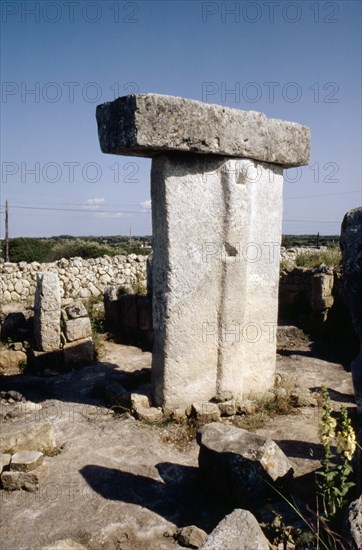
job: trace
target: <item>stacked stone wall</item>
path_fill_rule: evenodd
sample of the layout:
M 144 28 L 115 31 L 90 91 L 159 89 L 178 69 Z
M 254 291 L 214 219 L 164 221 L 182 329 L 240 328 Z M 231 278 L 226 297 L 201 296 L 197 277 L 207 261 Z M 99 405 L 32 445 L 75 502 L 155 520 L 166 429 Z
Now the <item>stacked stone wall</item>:
M 59 278 L 61 295 L 62 300 L 69 299 L 87 298 L 100 296 L 108 285 L 123 286 L 131 288 L 137 283 L 146 284 L 146 266 L 147 256 L 132 254 L 127 256 L 120 255 L 112 257 L 106 256 L 87 260 L 80 258 L 62 259 L 52 263 L 25 262 L 13 263 L 6 262 L 0 263 L 0 304 L 6 304 L 14 302 L 31 303 L 34 299 L 37 273 L 41 271 L 56 272 Z

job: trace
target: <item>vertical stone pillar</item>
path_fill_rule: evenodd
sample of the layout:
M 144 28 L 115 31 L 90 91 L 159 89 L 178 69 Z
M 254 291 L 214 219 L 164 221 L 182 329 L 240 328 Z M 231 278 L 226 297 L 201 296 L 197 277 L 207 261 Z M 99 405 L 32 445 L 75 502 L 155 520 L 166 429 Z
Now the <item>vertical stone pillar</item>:
M 309 158 L 309 130 L 297 124 L 269 119 L 260 113 L 240 111 L 183 99 L 152 94 L 127 96 L 97 108 L 98 130 L 102 151 L 107 153 L 152 156 L 151 187 L 153 218 L 153 309 L 154 341 L 152 370 L 154 404 L 172 408 L 217 397 L 222 399 L 262 392 L 274 385 L 277 307 L 282 208 L 282 167 L 306 164 Z
M 358 356 L 352 361 L 351 366 L 352 377 L 358 413 L 362 415 L 362 208 L 357 208 L 348 212 L 345 216 L 342 224 L 341 237 L 340 241 L 342 254 L 343 264 L 344 298 L 352 318 L 353 325 L 360 342 L 361 348 Z
M 196 156 L 186 157 L 163 155 L 155 158 L 152 163 L 151 184 L 154 250 L 153 269 L 153 313 L 154 339 L 153 362 L 154 396 L 156 404 L 166 403 L 170 407 L 187 404 L 191 398 L 194 402 L 208 400 L 216 395 L 220 398 L 245 395 L 251 392 L 261 392 L 273 385 L 275 365 L 275 332 L 277 320 L 277 304 L 282 205 L 282 170 L 279 166 L 244 159 L 212 158 Z
M 57 274 L 52 272 L 39 272 L 37 275 L 37 283 L 35 295 L 34 312 L 34 335 L 37 348 L 38 351 L 54 351 L 59 349 L 60 345 L 60 325 L 61 303 L 59 280 Z

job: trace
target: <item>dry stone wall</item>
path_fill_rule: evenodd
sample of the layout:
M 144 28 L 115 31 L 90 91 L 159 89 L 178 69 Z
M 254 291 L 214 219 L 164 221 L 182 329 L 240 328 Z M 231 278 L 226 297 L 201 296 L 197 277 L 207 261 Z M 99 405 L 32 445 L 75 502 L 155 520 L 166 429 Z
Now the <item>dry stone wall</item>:
M 64 259 L 51 263 L 26 262 L 12 263 L 5 262 L 0 264 L 0 304 L 5 304 L 13 302 L 32 302 L 35 294 L 37 273 L 45 271 L 57 273 L 59 279 L 61 296 L 62 300 L 69 299 L 87 298 L 100 296 L 108 285 L 131 287 L 138 282 L 146 284 L 146 268 L 147 256 L 131 254 L 127 256 L 120 255 L 113 257 L 105 256 L 98 258 L 85 260 L 81 258 Z

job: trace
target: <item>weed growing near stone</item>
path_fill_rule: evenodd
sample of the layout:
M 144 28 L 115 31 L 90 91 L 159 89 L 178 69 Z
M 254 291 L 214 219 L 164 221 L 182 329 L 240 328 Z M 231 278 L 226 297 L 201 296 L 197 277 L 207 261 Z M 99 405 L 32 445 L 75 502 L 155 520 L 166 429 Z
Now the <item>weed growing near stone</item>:
M 322 388 L 323 405 L 322 406 L 322 417 L 320 423 L 319 436 L 324 449 L 324 458 L 322 461 L 322 470 L 317 473 L 317 479 L 318 495 L 320 500 L 321 512 L 326 521 L 336 523 L 347 501 L 347 495 L 349 491 L 355 484 L 349 480 L 353 472 L 351 461 L 356 448 L 356 441 L 355 434 L 346 410 L 343 406 L 341 409 L 341 421 L 338 429 L 336 420 L 332 416 L 333 410 L 330 404 L 329 394 L 326 388 Z M 337 451 L 341 457 L 341 463 L 336 465 L 332 462 L 335 457 L 332 451 L 332 443 L 336 441 Z
M 336 268 L 341 264 L 341 253 L 339 247 L 335 245 L 328 248 L 327 250 L 319 252 L 303 252 L 297 255 L 295 262 L 296 266 L 300 267 L 311 268 L 315 268 L 321 266 L 322 264 Z

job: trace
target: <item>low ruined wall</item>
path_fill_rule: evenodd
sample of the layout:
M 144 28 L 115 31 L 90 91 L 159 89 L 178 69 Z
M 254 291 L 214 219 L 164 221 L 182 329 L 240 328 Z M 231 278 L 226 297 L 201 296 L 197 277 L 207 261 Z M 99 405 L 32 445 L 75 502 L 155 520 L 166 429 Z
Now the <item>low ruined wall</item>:
M 147 256 L 131 254 L 127 256 L 117 256 L 113 257 L 105 256 L 98 258 L 86 260 L 81 258 L 64 259 L 51 263 L 26 262 L 12 263 L 0 263 L 0 303 L 5 304 L 13 302 L 31 302 L 34 298 L 36 283 L 36 274 L 41 271 L 56 272 L 59 277 L 62 299 L 88 298 L 101 295 L 107 286 L 111 285 L 131 287 L 138 282 L 145 283 L 146 279 L 146 266 Z

